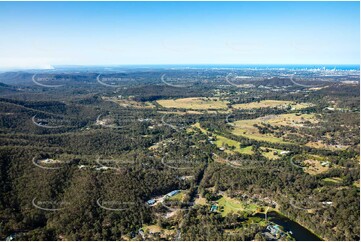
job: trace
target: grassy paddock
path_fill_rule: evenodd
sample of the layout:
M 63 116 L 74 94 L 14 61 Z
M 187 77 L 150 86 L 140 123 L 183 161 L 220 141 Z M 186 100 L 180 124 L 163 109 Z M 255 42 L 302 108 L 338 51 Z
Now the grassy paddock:
M 188 109 L 195 110 L 200 110 L 221 109 L 228 109 L 227 104 L 228 102 L 221 100 L 218 98 L 212 98 L 196 97 L 193 97 L 189 98 L 172 99 L 168 99 L 158 100 L 157 103 L 163 107 L 168 108 Z
M 262 123 L 267 123 L 273 126 L 282 126 L 303 127 L 304 123 L 308 121 L 312 123 L 316 123 L 317 121 L 313 114 L 303 114 L 299 115 L 295 114 L 283 114 L 279 115 L 270 115 L 262 117 L 255 119 L 243 120 L 235 121 L 233 125 L 234 128 L 232 132 L 233 134 L 260 141 L 264 141 L 274 143 L 290 143 L 283 141 L 282 137 L 276 137 L 270 134 L 261 134 L 258 129 L 254 125 L 262 126 Z
M 235 109 L 247 109 L 266 108 L 291 108 L 291 110 L 298 110 L 313 106 L 313 104 L 307 103 L 296 103 L 291 101 L 277 100 L 263 100 L 259 102 L 244 103 L 242 104 L 236 104 L 232 106 Z
M 250 213 L 252 213 L 256 212 L 259 207 L 255 204 L 246 204 L 236 199 L 228 197 L 229 196 L 222 196 L 217 202 L 220 210 L 222 206 L 223 207 L 223 211 L 221 211 L 222 216 L 226 216 L 227 215 L 230 213 L 236 213 L 239 211 L 246 211 Z

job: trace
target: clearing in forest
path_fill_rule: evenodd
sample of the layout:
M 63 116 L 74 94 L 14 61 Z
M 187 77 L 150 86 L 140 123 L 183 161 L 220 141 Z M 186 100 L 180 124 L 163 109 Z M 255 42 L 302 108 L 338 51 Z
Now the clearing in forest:
M 272 126 L 288 126 L 297 128 L 298 127 L 303 127 L 307 122 L 314 123 L 318 122 L 313 114 L 282 114 L 280 115 L 270 115 L 254 119 L 246 120 L 240 120 L 230 124 L 234 127 L 233 128 L 232 133 L 236 135 L 245 137 L 251 139 L 275 143 L 290 143 L 285 141 L 280 137 L 276 137 L 275 135 L 268 133 L 260 133 L 259 129 L 254 125 L 264 126 L 264 124 L 268 124 Z
M 260 148 L 262 155 L 271 160 L 278 159 L 281 157 L 281 152 L 285 152 L 283 150 L 272 148 L 264 147 L 260 147 Z
M 230 213 L 236 213 L 239 211 L 246 211 L 250 213 L 252 213 L 256 212 L 259 207 L 255 204 L 246 204 L 238 200 L 224 195 L 223 197 L 218 200 L 217 201 L 222 216 L 225 216 Z
M 201 132 L 207 135 L 211 135 L 209 137 L 209 141 L 217 146 L 217 148 L 221 149 L 225 152 L 229 154 L 233 154 L 237 152 L 241 154 L 253 155 L 254 153 L 253 149 L 251 145 L 243 147 L 241 147 L 241 143 L 223 136 L 222 135 L 214 134 L 201 127 L 199 122 L 198 122 L 191 126 L 195 127 L 201 130 Z M 282 156 L 281 152 L 285 151 L 283 150 L 267 147 L 260 147 L 261 152 L 263 156 L 269 159 L 277 159 L 281 157 Z M 187 130 L 190 131 L 190 129 Z
M 313 104 L 307 103 L 297 103 L 292 101 L 276 100 L 261 100 L 263 101 L 247 103 L 237 104 L 231 106 L 235 109 L 248 109 L 267 108 L 280 108 L 285 109 L 298 110 L 313 106 Z
M 226 109 L 228 108 L 227 103 L 229 102 L 219 99 L 221 98 L 217 98 L 211 97 L 213 98 L 197 97 L 191 97 L 191 98 L 169 99 L 158 100 L 157 103 L 162 106 L 166 108 L 173 108 L 184 109 L 199 110 L 220 109 Z
M 175 231 L 174 230 L 164 229 L 159 226 L 160 225 L 153 224 L 155 225 L 144 225 L 142 228 L 144 232 L 153 234 L 155 233 L 159 233 L 163 232 L 165 236 L 166 235 L 171 235 L 175 233 Z
M 184 191 L 180 191 L 180 192 L 173 196 L 169 198 L 166 199 L 169 201 L 181 201 L 179 202 L 183 201 L 185 196 L 186 196 L 186 192 Z
M 226 153 L 233 154 L 236 152 L 243 154 L 246 154 L 251 155 L 254 153 L 252 149 L 252 146 L 240 147 L 240 142 L 233 140 L 217 134 L 214 134 L 208 131 L 200 126 L 200 122 L 199 124 L 198 122 L 191 126 L 195 127 L 201 130 L 201 132 L 207 135 L 210 135 L 209 140 L 209 141 L 217 146 L 217 148 L 224 150 Z
M 338 150 L 343 150 L 349 147 L 348 145 L 337 145 L 327 144 L 324 142 L 320 140 L 318 141 L 311 142 L 311 141 L 304 145 L 306 146 L 318 149 Z
M 334 177 L 330 178 L 324 178 L 323 181 L 337 184 L 342 182 L 343 181 L 342 178 L 338 177 Z
M 303 167 L 304 172 L 305 172 L 311 175 L 315 175 L 328 171 L 332 165 L 332 163 L 325 158 L 327 157 L 324 157 L 316 155 L 296 155 L 298 156 L 294 156 L 291 160 L 292 164 L 301 167 Z M 327 180 L 331 182 L 331 179 Z
M 121 106 L 122 107 L 136 108 L 141 109 L 139 108 L 146 109 L 150 109 L 155 108 L 155 105 L 150 102 L 140 102 L 125 98 L 113 97 L 103 97 L 101 98 L 105 101 L 110 101 L 115 103 Z
M 220 135 L 214 135 L 215 139 L 214 143 L 217 147 L 221 149 L 224 148 L 225 152 L 232 154 L 232 153 L 237 152 L 243 154 L 247 154 L 251 155 L 255 152 L 252 151 L 252 146 L 240 147 L 240 142 L 236 141 L 233 140 Z

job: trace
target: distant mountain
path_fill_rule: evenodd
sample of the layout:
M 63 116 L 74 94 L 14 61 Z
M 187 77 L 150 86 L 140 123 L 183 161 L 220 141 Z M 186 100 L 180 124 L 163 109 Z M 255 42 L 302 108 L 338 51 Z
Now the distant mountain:
M 23 83 L 27 83 L 32 80 L 31 79 L 32 74 L 25 72 L 7 72 L 3 73 L 0 73 L 0 82 L 11 85 L 21 84 Z
M 0 82 L 0 87 L 11 87 L 9 85 L 5 84 Z

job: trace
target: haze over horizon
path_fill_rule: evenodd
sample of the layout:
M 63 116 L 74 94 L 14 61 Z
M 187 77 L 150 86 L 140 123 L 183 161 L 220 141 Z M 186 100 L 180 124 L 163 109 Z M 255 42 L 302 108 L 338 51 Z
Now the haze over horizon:
M 48 69 L 58 65 L 147 65 L 170 64 L 256 64 L 353 64 L 360 65 L 360 49 L 359 2 L 87 2 L 28 2 L 0 2 L 0 12 L 1 32 L 6 33 L 0 40 L 0 69 L 23 68 L 39 68 Z

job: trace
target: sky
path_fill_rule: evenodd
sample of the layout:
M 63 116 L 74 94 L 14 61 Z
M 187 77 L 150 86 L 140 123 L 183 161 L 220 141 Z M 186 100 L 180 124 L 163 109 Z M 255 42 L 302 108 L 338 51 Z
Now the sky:
M 168 64 L 360 64 L 360 2 L 0 2 L 0 68 L 50 68 L 54 65 L 123 65 Z

